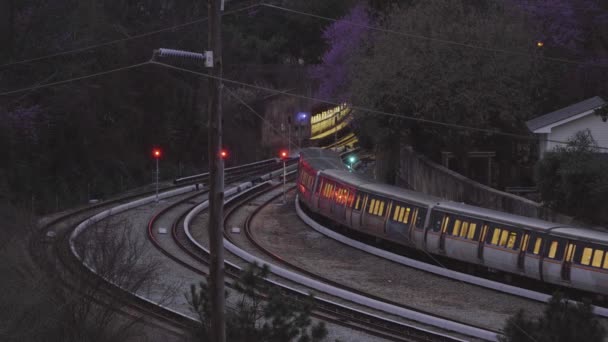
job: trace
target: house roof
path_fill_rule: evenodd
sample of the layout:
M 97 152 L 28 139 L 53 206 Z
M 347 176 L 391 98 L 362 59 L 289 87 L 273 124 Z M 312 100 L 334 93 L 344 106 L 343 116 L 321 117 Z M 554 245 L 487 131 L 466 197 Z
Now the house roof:
M 530 131 L 534 132 L 540 128 L 550 125 L 569 118 L 597 108 L 602 106 L 607 103 L 599 96 L 594 97 L 569 106 L 533 119 L 526 122 L 527 125 Z

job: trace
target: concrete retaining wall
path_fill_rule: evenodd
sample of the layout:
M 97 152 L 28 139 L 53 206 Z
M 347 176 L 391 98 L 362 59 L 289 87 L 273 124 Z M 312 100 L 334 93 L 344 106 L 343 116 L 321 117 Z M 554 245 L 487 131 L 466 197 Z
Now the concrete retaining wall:
M 523 216 L 539 218 L 560 223 L 570 223 L 572 219 L 544 207 L 539 203 L 508 193 L 494 189 L 474 181 L 444 167 L 423 156 L 416 154 L 411 147 L 403 147 L 400 153 L 400 165 L 397 177 L 397 185 L 413 190 L 422 192 L 453 201 L 462 202 L 486 208 L 498 210 Z

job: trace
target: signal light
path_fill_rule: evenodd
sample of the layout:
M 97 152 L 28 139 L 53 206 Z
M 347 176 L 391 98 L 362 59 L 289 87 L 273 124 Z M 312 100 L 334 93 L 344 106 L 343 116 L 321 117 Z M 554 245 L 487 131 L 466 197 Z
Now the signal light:
M 537 47 L 542 48 L 544 46 L 544 42 L 542 41 L 537 41 Z
M 153 158 L 158 159 L 162 156 L 162 150 L 159 148 L 155 148 L 152 150 L 152 154 Z
M 229 155 L 227 150 L 225 149 L 221 149 L 219 154 L 220 158 L 224 160 L 228 158 L 228 154 Z
M 281 150 L 279 154 L 281 160 L 283 160 L 287 159 L 289 155 L 287 151 L 285 150 Z

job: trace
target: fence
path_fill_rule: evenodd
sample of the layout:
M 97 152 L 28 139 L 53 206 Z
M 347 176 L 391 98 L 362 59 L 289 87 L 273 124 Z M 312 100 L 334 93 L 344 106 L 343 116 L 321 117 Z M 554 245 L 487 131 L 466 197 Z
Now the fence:
M 397 185 L 416 191 L 422 192 L 450 200 L 529 217 L 539 218 L 565 224 L 572 222 L 571 218 L 560 214 L 542 206 L 542 204 L 508 193 L 500 191 L 476 182 L 442 166 L 414 152 L 411 147 L 403 147 L 400 153 L 400 166 L 397 176 Z

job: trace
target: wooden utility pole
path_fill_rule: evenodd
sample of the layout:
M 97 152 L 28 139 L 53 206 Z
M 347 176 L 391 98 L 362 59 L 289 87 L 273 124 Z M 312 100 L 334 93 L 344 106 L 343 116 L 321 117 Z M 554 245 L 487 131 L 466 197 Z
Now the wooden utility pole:
M 210 177 L 209 210 L 210 214 L 209 218 L 210 264 L 209 284 L 211 311 L 210 320 L 210 337 L 212 342 L 225 342 L 225 321 L 224 256 L 222 227 L 224 194 L 224 167 L 220 152 L 222 144 L 222 116 L 221 93 L 222 84 L 219 78 L 222 78 L 221 21 L 221 0 L 208 0 L 208 42 L 209 50 L 213 55 L 213 66 L 210 70 L 210 74 L 208 94 L 208 105 L 209 169 Z

